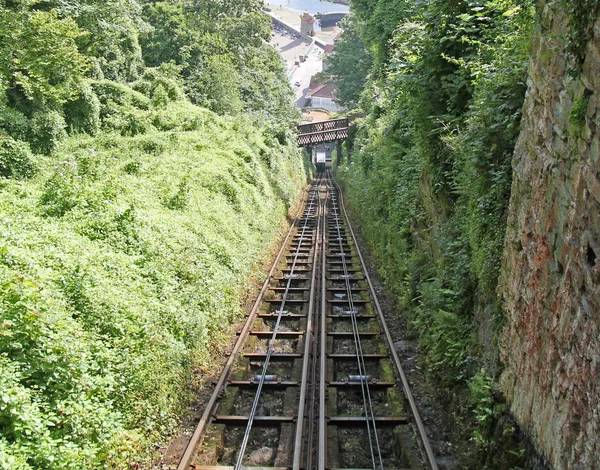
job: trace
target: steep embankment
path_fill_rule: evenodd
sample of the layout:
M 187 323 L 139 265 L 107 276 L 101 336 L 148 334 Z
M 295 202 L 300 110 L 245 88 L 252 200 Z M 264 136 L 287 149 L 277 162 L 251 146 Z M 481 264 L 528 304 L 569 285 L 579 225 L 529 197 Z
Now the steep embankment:
M 158 130 L 135 137 L 110 136 L 69 138 L 52 157 L 45 157 L 36 175 L 29 180 L 0 179 L 0 348 L 1 406 L 0 468 L 91 468 L 122 467 L 142 453 L 149 442 L 163 441 L 190 397 L 190 381 L 208 366 L 228 324 L 240 314 L 240 289 L 281 226 L 290 204 L 295 200 L 304 181 L 302 163 L 293 141 L 283 145 L 265 129 L 239 118 L 224 118 L 185 102 L 139 111 L 137 123 L 154 123 Z
M 439 0 L 412 9 L 404 0 L 371 2 L 353 0 L 355 15 L 349 22 L 329 69 L 340 85 L 340 96 L 350 107 L 358 107 L 364 116 L 356 120 L 354 136 L 347 144 L 347 160 L 339 171 L 385 280 L 400 305 L 400 320 L 418 339 L 431 380 L 446 390 L 440 396 L 451 403 L 456 421 L 455 439 L 462 464 L 471 468 L 508 468 L 525 465 L 522 448 L 506 449 L 514 444 L 508 409 L 539 451 L 556 468 L 595 468 L 599 466 L 599 323 L 599 214 L 598 98 L 600 67 L 599 2 L 454 2 Z
M 0 468 L 9 470 L 130 468 L 145 460 L 168 439 L 224 339 L 228 326 L 239 315 L 242 285 L 280 229 L 306 178 L 292 130 L 298 115 L 282 61 L 268 43 L 272 25 L 255 0 L 222 0 L 142 2 L 135 0 L 78 1 L 33 1 L 3 3 L 0 7 Z
M 539 449 L 552 463 L 555 468 L 600 468 L 600 255 L 600 163 L 599 144 L 600 108 L 600 21 L 596 20 L 598 11 L 591 7 L 558 5 L 554 2 L 543 2 L 540 8 L 541 20 L 534 35 L 533 56 L 528 92 L 524 108 L 522 129 L 513 163 L 514 173 L 503 272 L 508 323 L 502 337 L 501 350 L 505 367 L 501 381 L 502 391 L 508 397 L 512 411 L 522 426 L 532 434 Z
M 477 468 L 486 465 L 497 468 L 521 465 L 518 441 L 511 454 L 503 448 L 513 427 L 504 415 L 505 407 L 494 402 L 494 378 L 498 370 L 497 335 L 505 318 L 497 291 L 511 183 L 511 159 L 518 135 L 529 59 L 529 31 L 534 12 L 532 2 L 456 2 L 438 0 L 414 6 L 410 1 L 353 2 L 355 16 L 350 19 L 328 69 L 339 83 L 340 95 L 348 105 L 359 108 L 353 136 L 346 144 L 347 158 L 338 173 L 344 182 L 355 213 L 359 213 L 362 232 L 371 247 L 381 274 L 399 304 L 399 319 L 407 333 L 419 341 L 423 364 L 441 399 L 455 415 L 447 418 L 448 432 L 463 466 Z

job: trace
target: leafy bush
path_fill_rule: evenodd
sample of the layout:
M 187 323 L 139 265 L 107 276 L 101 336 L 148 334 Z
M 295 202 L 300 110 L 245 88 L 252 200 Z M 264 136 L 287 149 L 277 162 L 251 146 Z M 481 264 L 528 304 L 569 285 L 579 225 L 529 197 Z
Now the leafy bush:
M 154 90 L 152 96 L 152 102 L 155 107 L 163 107 L 167 105 L 169 101 L 169 97 L 167 92 L 163 85 L 159 84 Z
M 465 377 L 464 362 L 470 355 L 470 330 L 476 310 L 486 310 L 499 325 L 502 314 L 496 295 L 511 181 L 511 156 L 518 135 L 528 62 L 527 35 L 533 15 L 533 4 L 519 5 L 507 1 L 481 2 L 473 0 L 460 5 L 444 0 L 437 0 L 414 10 L 403 6 L 393 14 L 400 20 L 391 34 L 389 17 L 377 19 L 377 11 L 389 11 L 379 1 L 375 7 L 358 4 L 355 26 L 368 47 L 376 47 L 374 70 L 360 101 L 366 115 L 359 123 L 352 163 L 340 174 L 348 181 L 350 196 L 358 210 L 368 214 L 365 231 L 374 248 L 386 280 L 408 311 L 408 317 L 422 334 L 420 338 L 430 360 L 448 373 L 445 378 Z M 439 331 L 447 331 L 452 344 L 441 344 Z M 338 68 L 344 80 L 363 80 L 352 73 L 344 75 L 342 66 Z M 352 30 L 348 39 L 357 47 L 356 31 Z M 337 57 L 343 65 L 344 55 Z M 488 344 L 491 338 L 480 338 Z
M 22 140 L 27 140 L 29 133 L 29 119 L 21 112 L 16 109 L 8 107 L 0 107 L 0 128 L 4 129 L 9 135 L 15 139 Z
M 200 73 L 194 77 L 192 82 L 189 86 L 189 92 L 193 101 L 201 106 L 206 107 L 219 114 L 234 114 L 239 113 L 242 109 L 242 103 L 240 86 L 241 78 L 238 71 L 229 55 L 222 54 L 207 59 L 204 67 Z
M 494 413 L 494 400 L 493 396 L 494 386 L 494 381 L 482 367 L 468 382 L 469 389 L 471 393 L 471 402 L 473 409 L 473 413 L 478 425 L 474 432 L 474 439 L 478 445 L 484 445 L 488 442 L 485 436 L 489 436 Z
M 41 103 L 53 106 L 63 103 L 75 96 L 84 78 L 89 66 L 85 56 L 78 51 L 76 42 L 83 34 L 72 19 L 59 17 L 56 11 L 41 11 L 34 8 L 35 2 L 19 3 L 19 7 L 8 7 L 0 9 L 0 48 L 3 52 L 3 57 L 0 61 L 0 74 L 13 88 L 21 90 L 30 102 L 37 104 Z
M 66 130 L 66 123 L 61 113 L 57 111 L 52 110 L 50 111 L 41 111 L 34 114 L 30 122 L 30 140 L 32 149 L 38 153 L 49 154 L 56 150 L 61 141 L 65 139 L 67 135 Z
M 183 85 L 179 77 L 180 69 L 181 68 L 172 63 L 163 63 L 160 67 L 154 68 L 146 68 L 140 79 L 132 84 L 132 88 L 150 98 L 156 99 L 157 91 L 160 87 L 160 94 L 164 95 L 163 102 L 172 101 L 179 101 L 185 99 L 185 95 L 183 91 Z
M 110 80 L 101 80 L 91 82 L 92 88 L 98 97 L 102 106 L 102 114 L 110 112 L 116 105 L 131 108 L 136 108 L 142 110 L 148 110 L 151 104 L 149 98 L 127 86 Z
M 33 162 L 31 152 L 27 143 L 15 140 L 10 137 L 0 135 L 0 176 L 6 177 L 23 178 L 31 176 L 35 171 L 35 166 Z
M 79 95 L 76 99 L 65 104 L 65 115 L 67 125 L 72 132 L 85 132 L 91 135 L 95 135 L 98 131 L 100 126 L 100 102 L 97 96 L 89 86 L 83 87 Z
M 104 440 L 119 432 L 118 412 L 114 411 L 110 403 L 105 403 L 98 391 L 110 383 L 101 373 L 103 348 L 99 342 L 95 344 L 65 310 L 65 306 L 47 299 L 43 290 L 36 282 L 17 273 L 4 264 L 0 269 L 0 303 L 3 313 L 0 340 L 0 385 L 1 395 L 0 415 L 3 431 L 0 441 L 0 460 L 11 461 L 20 468 L 74 469 L 83 467 L 92 468 L 93 457 L 104 444 Z M 95 351 L 95 360 L 89 355 Z
M 166 109 L 154 109 L 149 115 L 149 119 L 152 125 L 157 129 L 161 131 L 193 131 L 203 129 L 206 125 L 210 115 L 209 111 L 192 105 L 188 102 L 178 102 L 172 104 Z
M 124 85 L 114 82 L 106 80 L 92 82 L 92 87 L 100 100 L 100 117 L 102 130 L 107 131 L 114 131 L 126 136 L 133 136 L 151 131 L 153 127 L 146 112 L 152 108 L 151 100 L 142 94 Z

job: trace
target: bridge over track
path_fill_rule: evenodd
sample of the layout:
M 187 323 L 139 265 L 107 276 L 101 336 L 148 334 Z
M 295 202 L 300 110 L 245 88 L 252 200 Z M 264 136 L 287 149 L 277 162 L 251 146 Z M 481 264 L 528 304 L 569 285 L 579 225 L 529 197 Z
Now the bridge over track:
M 298 145 L 302 147 L 306 147 L 318 144 L 345 140 L 348 136 L 348 127 L 349 123 L 347 118 L 346 118 L 323 121 L 306 124 L 297 126 L 298 134 Z

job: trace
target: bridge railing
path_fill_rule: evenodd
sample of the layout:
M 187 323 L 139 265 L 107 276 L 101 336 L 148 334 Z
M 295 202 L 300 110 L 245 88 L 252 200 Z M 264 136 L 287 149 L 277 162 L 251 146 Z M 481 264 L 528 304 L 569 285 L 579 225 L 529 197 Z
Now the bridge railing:
M 316 122 L 307 124 L 300 125 L 297 127 L 299 135 L 332 130 L 339 129 L 348 128 L 348 118 L 342 118 L 340 119 L 336 119 L 325 121 Z
M 302 147 L 315 145 L 318 144 L 332 142 L 344 140 L 348 137 L 348 127 L 343 129 L 337 129 L 325 131 L 317 132 L 309 134 L 302 134 L 298 135 L 298 145 Z

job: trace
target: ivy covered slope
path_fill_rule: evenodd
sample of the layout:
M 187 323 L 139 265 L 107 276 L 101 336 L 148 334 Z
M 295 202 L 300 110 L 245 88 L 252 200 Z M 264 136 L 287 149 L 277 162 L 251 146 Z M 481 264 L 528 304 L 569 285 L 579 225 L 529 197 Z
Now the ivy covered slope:
M 296 122 L 293 100 L 280 58 L 264 44 L 270 30 L 254 1 L 139 2 L 60 2 L 6 1 L 0 8 L 0 469 L 61 469 L 126 468 L 149 459 L 156 446 L 169 438 L 224 338 L 228 325 L 239 316 L 244 283 L 278 231 L 304 184 L 304 170 L 291 130 Z
M 357 110 L 354 137 L 346 144 L 349 155 L 339 172 L 346 185 L 354 210 L 360 214 L 361 229 L 371 246 L 382 275 L 400 305 L 406 327 L 419 341 L 428 372 L 434 381 L 444 384 L 454 408 L 466 410 L 461 418 L 467 433 L 456 438 L 464 448 L 463 456 L 474 455 L 465 465 L 471 468 L 514 466 L 513 454 L 504 451 L 499 457 L 494 451 L 505 434 L 495 426 L 503 422 L 502 405 L 493 405 L 494 380 L 498 365 L 497 335 L 505 319 L 497 292 L 512 176 L 511 161 L 518 133 L 526 87 L 530 31 L 534 15 L 534 2 L 516 2 L 511 0 L 469 1 L 351 0 L 354 16 L 349 22 L 328 68 L 340 87 L 340 97 L 347 106 Z

